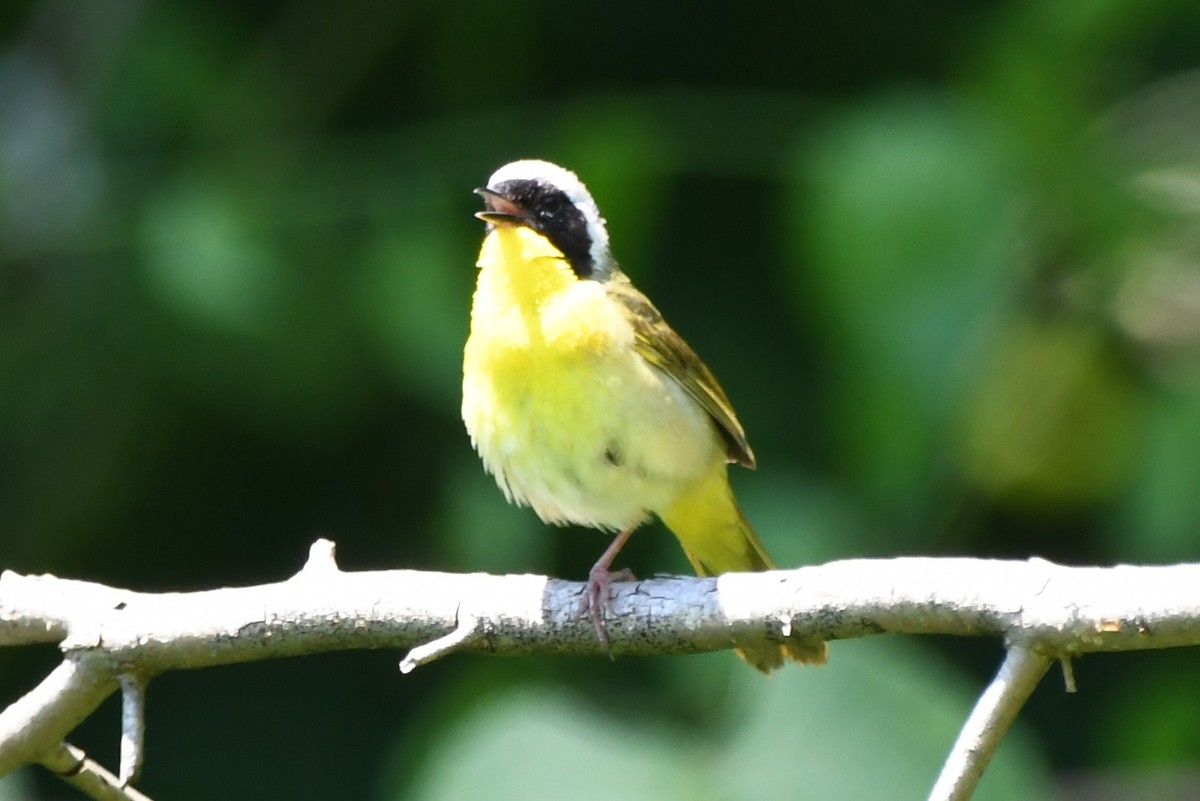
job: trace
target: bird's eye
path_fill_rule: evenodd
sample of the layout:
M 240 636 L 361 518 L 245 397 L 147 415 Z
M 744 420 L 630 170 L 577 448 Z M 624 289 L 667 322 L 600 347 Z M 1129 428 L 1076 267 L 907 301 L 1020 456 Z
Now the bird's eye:
M 545 197 L 539 205 L 538 214 L 544 219 L 549 219 L 555 217 L 562 211 L 564 204 L 564 198 L 559 194 L 552 194 Z

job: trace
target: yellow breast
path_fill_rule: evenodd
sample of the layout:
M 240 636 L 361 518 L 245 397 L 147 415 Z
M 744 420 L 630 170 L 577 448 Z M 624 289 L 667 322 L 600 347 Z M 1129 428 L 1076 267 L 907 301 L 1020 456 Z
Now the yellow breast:
M 503 351 L 538 351 L 543 358 L 570 357 L 575 351 L 603 349 L 618 341 L 630 340 L 632 332 L 617 308 L 608 302 L 602 285 L 594 281 L 580 280 L 573 272 L 563 255 L 544 237 L 525 227 L 502 227 L 494 230 L 485 238 L 478 262 L 480 271 L 472 309 L 472 336 L 488 343 L 487 352 L 479 356 L 505 358 Z
M 497 227 L 486 237 L 479 258 L 480 271 L 472 308 L 471 333 L 464 352 L 463 419 L 477 451 L 510 500 L 532 506 L 545 521 L 621 529 L 666 506 L 686 486 L 722 456 L 708 417 L 674 380 L 647 364 L 633 349 L 633 329 L 622 306 L 608 296 L 601 282 L 577 278 L 562 254 L 540 235 L 525 227 Z

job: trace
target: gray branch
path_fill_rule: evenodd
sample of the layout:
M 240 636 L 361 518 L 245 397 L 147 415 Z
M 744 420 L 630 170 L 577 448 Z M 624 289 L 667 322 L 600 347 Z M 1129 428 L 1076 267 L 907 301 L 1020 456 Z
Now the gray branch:
M 133 788 L 125 786 L 120 780 L 88 757 L 82 750 L 63 742 L 40 759 L 42 765 L 65 781 L 98 801 L 151 801 L 148 797 Z
M 371 648 L 411 649 L 400 665 L 405 673 L 451 652 L 604 654 L 590 621 L 577 615 L 584 584 L 531 575 L 454 574 L 403 570 L 344 573 L 337 568 L 330 541 L 316 542 L 305 567 L 291 579 L 274 584 L 188 593 L 149 594 L 49 576 L 0 575 L 0 646 L 52 642 L 61 646 L 65 660 L 43 683 L 0 713 L 0 776 L 21 765 L 46 760 L 73 727 L 120 687 L 125 697 L 121 780 L 131 780 L 141 763 L 141 707 L 145 682 L 166 671 L 339 650 Z M 903 558 L 887 560 L 851 560 L 792 570 L 702 578 L 667 577 L 615 584 L 607 628 L 613 655 L 709 652 L 760 639 L 810 641 L 895 633 L 1002 637 L 1010 648 L 1008 668 L 1031 659 L 1040 665 L 1081 653 L 1200 645 L 1200 565 L 1063 567 L 1042 560 L 998 561 L 951 558 Z M 960 739 L 985 758 L 953 767 L 956 772 L 981 769 L 1037 679 L 1014 680 L 1002 670 Z
M 959 735 L 929 797 L 929 801 L 965 801 L 970 798 L 1004 735 L 1050 665 L 1051 659 L 1019 645 L 1009 647 L 997 676 L 981 696 Z

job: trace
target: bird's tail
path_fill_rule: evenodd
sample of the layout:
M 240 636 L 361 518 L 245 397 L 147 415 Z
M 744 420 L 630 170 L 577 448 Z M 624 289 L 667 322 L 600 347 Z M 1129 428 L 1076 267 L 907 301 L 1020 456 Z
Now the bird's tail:
M 658 515 L 673 533 L 699 576 L 715 576 L 723 573 L 774 570 L 775 565 L 759 538 L 742 514 L 734 499 L 724 464 L 718 464 L 716 470 L 706 479 L 678 498 Z M 771 642 L 764 639 L 756 643 L 737 647 L 735 651 L 746 662 L 764 673 L 780 667 L 788 660 L 809 664 L 824 664 L 827 659 L 827 643 L 787 639 L 784 643 Z

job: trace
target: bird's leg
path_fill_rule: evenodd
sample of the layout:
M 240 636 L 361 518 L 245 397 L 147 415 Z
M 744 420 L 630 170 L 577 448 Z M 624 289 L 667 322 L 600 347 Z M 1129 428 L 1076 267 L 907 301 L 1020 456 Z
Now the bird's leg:
M 609 651 L 609 642 L 603 618 L 603 610 L 609 604 L 611 596 L 611 583 L 614 579 L 623 580 L 634 580 L 634 575 L 627 569 L 613 571 L 609 569 L 616 556 L 638 525 L 634 523 L 619 533 L 589 571 L 589 578 L 585 589 L 581 612 L 586 611 L 590 616 L 599 640 L 606 650 Z

